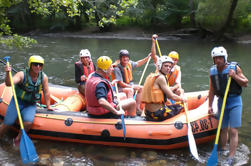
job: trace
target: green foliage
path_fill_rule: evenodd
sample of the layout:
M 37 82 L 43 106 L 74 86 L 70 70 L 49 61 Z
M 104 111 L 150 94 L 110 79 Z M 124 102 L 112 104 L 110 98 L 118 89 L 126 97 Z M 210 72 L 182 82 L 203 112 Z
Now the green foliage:
M 196 21 L 199 26 L 209 31 L 215 32 L 222 28 L 222 27 L 225 23 L 227 18 L 232 0 L 209 0 L 211 1 L 205 0 L 199 0 L 197 12 L 196 10 Z
M 251 32 L 251 0 L 239 0 L 236 9 L 234 13 L 233 20 L 233 21 L 231 25 L 231 29 L 235 32 L 238 33 L 242 33 Z
M 25 48 L 32 47 L 30 46 L 37 43 L 37 41 L 28 37 L 21 36 L 16 34 L 11 35 L 13 36 L 3 37 L 1 38 L 0 43 L 9 47 L 10 48 L 14 47 L 12 46 L 19 48 Z
M 85 20 L 92 21 L 96 21 L 97 25 L 101 27 L 112 24 L 116 24 L 116 19 L 120 16 L 122 16 L 129 7 L 136 7 L 138 0 L 73 0 L 53 0 L 49 1 L 39 0 L 13 0 L 0 0 L 0 43 L 7 45 L 13 44 L 17 46 L 23 46 L 25 47 L 34 42 L 28 38 L 21 39 L 21 36 L 13 35 L 10 27 L 12 26 L 19 25 L 19 20 L 26 24 L 21 24 L 18 29 L 26 29 L 26 25 L 32 28 L 36 28 L 36 19 L 43 20 L 42 23 L 37 23 L 40 25 L 46 25 L 46 20 L 49 21 L 55 20 L 55 15 L 58 13 L 62 14 L 67 17 L 60 23 L 55 23 L 52 27 L 53 29 L 58 26 L 64 29 L 65 25 L 77 24 L 77 26 L 81 25 L 78 21 L 82 20 L 80 16 L 84 14 Z M 4 39 L 3 35 L 11 36 Z M 10 19 L 13 21 L 11 22 L 16 24 L 10 24 Z M 22 45 L 21 42 L 25 42 Z M 21 10 L 25 10 L 21 12 Z M 28 6 L 28 8 L 25 7 Z M 10 16 L 10 18 L 7 17 Z

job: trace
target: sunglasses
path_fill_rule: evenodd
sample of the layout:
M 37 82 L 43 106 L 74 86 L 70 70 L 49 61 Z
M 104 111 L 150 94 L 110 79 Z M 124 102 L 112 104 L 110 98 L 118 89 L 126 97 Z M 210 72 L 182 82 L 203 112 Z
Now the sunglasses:
M 33 63 L 31 64 L 37 67 L 39 65 L 41 67 L 43 67 L 43 64 L 41 63 Z

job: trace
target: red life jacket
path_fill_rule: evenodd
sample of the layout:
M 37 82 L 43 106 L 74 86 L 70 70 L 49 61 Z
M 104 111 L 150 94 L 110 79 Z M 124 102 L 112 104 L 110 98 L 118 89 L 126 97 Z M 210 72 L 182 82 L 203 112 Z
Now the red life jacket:
M 91 76 L 87 81 L 85 86 L 87 87 L 85 93 L 86 97 L 88 114 L 95 115 L 103 115 L 109 113 L 110 111 L 105 109 L 99 105 L 98 101 L 95 95 L 96 86 L 101 82 L 104 82 L 109 88 L 109 90 L 107 94 L 107 100 L 111 105 L 115 106 L 115 104 L 113 102 L 113 95 L 111 86 L 109 82 L 104 79 L 103 79 L 100 77 Z
M 93 62 L 91 61 L 88 67 L 83 65 L 83 73 L 86 77 L 90 76 L 88 75 L 92 73 L 95 71 L 94 68 Z

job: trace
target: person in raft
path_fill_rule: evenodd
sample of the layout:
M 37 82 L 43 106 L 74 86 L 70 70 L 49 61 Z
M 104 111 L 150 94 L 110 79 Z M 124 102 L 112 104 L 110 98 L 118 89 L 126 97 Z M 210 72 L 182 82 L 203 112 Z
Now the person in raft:
M 119 64 L 116 65 L 116 67 L 114 67 L 114 71 L 112 75 L 112 80 L 116 79 L 117 81 L 118 79 L 119 90 L 120 92 L 124 92 L 128 98 L 132 98 L 134 97 L 134 93 L 137 91 L 136 101 L 137 115 L 141 115 L 142 111 L 140 108 L 142 86 L 134 84 L 133 79 L 133 73 L 132 73 L 135 68 L 144 65 L 151 56 L 151 54 L 150 53 L 147 57 L 137 61 L 137 62 L 130 60 L 130 55 L 128 51 L 129 50 L 122 49 L 119 54 Z
M 87 49 L 82 49 L 79 54 L 80 60 L 75 63 L 75 81 L 78 85 L 78 89 L 81 95 L 85 96 L 85 84 L 87 79 L 89 75 L 95 71 L 95 66 L 92 61 L 91 59 L 91 55 L 89 50 Z
M 226 150 L 226 145 L 229 137 L 230 141 L 230 145 L 229 154 L 227 161 L 229 165 L 233 165 L 233 158 L 235 154 L 238 144 L 238 130 L 241 126 L 242 104 L 242 100 L 241 95 L 242 91 L 242 87 L 248 87 L 248 79 L 244 75 L 238 63 L 236 62 L 227 62 L 228 55 L 226 49 L 220 45 L 220 47 L 216 47 L 212 49 L 211 54 L 214 64 L 210 69 L 209 76 L 209 103 L 208 112 L 209 114 L 213 113 L 213 107 L 212 107 L 214 96 L 218 96 L 218 117 L 220 114 L 222 105 L 226 87 L 229 77 L 232 78 L 227 98 L 223 117 L 220 136 L 220 150 Z
M 45 97 L 45 102 L 48 109 L 52 110 L 50 103 L 50 94 L 48 84 L 48 78 L 46 74 L 42 71 L 44 64 L 44 59 L 40 56 L 34 55 L 29 58 L 28 65 L 29 68 L 27 68 L 23 71 L 17 72 L 13 77 L 13 83 L 15 87 L 16 94 L 19 107 L 24 124 L 24 128 L 27 133 L 32 126 L 34 118 L 36 111 L 36 102 L 41 100 L 41 92 L 42 90 Z M 0 138 L 4 133 L 11 125 L 15 124 L 17 117 L 18 117 L 15 102 L 13 97 L 12 97 L 5 116 L 4 121 L 0 127 Z M 5 69 L 6 74 L 5 81 L 6 86 L 11 86 L 10 78 L 9 77 L 9 73 L 11 70 L 11 66 L 6 66 Z M 21 130 L 17 137 L 13 140 L 13 144 L 17 146 L 19 145 L 21 137 Z
M 184 91 L 181 87 L 181 73 L 180 68 L 177 64 L 179 57 L 178 53 L 175 51 L 171 51 L 168 55 L 173 61 L 174 62 L 172 68 L 169 73 L 166 74 L 167 82 L 168 80 L 168 85 L 172 91 L 174 93 L 180 96 L 182 96 L 184 95 Z M 158 37 L 158 35 L 154 34 L 152 37 L 152 50 L 151 48 L 152 54 L 152 58 L 155 64 L 157 64 L 159 58 L 160 57 L 156 56 L 156 40 Z M 171 100 L 167 100 L 167 103 L 170 104 L 174 104 L 175 101 Z M 158 65 L 156 65 L 156 72 L 158 72 Z
M 179 55 L 176 51 L 172 51 L 167 55 L 172 58 L 173 62 L 174 60 L 173 66 L 170 72 L 170 73 L 167 74 L 168 84 L 174 93 L 180 95 L 184 95 L 184 91 L 181 86 L 181 70 L 179 65 L 177 65 L 179 59 Z
M 119 115 L 124 114 L 124 113 L 123 109 L 128 111 L 128 116 L 135 116 L 136 114 L 135 110 L 136 106 L 136 102 L 132 98 L 123 100 L 122 99 L 121 103 L 117 103 L 114 99 L 114 95 L 113 93 L 112 86 L 108 80 L 107 81 L 108 76 L 110 76 L 113 71 L 113 68 L 112 61 L 109 57 L 105 56 L 102 56 L 97 59 L 97 71 L 91 74 L 86 82 L 86 87 L 85 91 L 87 104 L 87 110 L 89 115 L 95 117 L 100 117 L 104 118 L 117 117 L 119 117 L 115 115 Z M 119 110 L 119 105 L 117 104 L 121 104 L 123 110 Z
M 147 77 L 143 87 L 142 94 L 142 102 L 145 103 L 145 110 L 146 120 L 155 121 L 162 121 L 166 119 L 170 118 L 178 114 L 184 108 L 179 104 L 177 104 L 168 106 L 165 104 L 167 100 L 167 99 L 171 99 L 175 101 L 186 102 L 186 98 L 185 97 L 181 97 L 172 92 L 172 91 L 168 85 L 166 77 L 167 73 L 169 73 L 173 65 L 173 61 L 170 57 L 166 56 L 161 56 L 158 60 L 157 64 L 158 66 L 158 72 L 154 73 L 152 73 Z

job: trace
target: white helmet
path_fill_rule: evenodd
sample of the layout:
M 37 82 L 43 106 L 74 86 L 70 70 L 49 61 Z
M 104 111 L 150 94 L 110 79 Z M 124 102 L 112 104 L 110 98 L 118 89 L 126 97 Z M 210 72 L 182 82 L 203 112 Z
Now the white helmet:
M 158 59 L 157 66 L 158 64 L 158 69 L 161 70 L 162 64 L 166 62 L 172 63 L 173 65 L 174 61 L 172 60 L 173 59 L 168 56 L 164 55 L 162 56 Z
M 211 52 L 211 54 L 212 58 L 217 57 L 224 56 L 225 60 L 226 61 L 227 61 L 228 55 L 226 49 L 224 47 L 220 46 L 221 47 L 214 47 Z
M 91 58 L 91 55 L 89 50 L 87 49 L 82 49 L 79 54 L 80 59 L 82 57 L 87 57 Z

